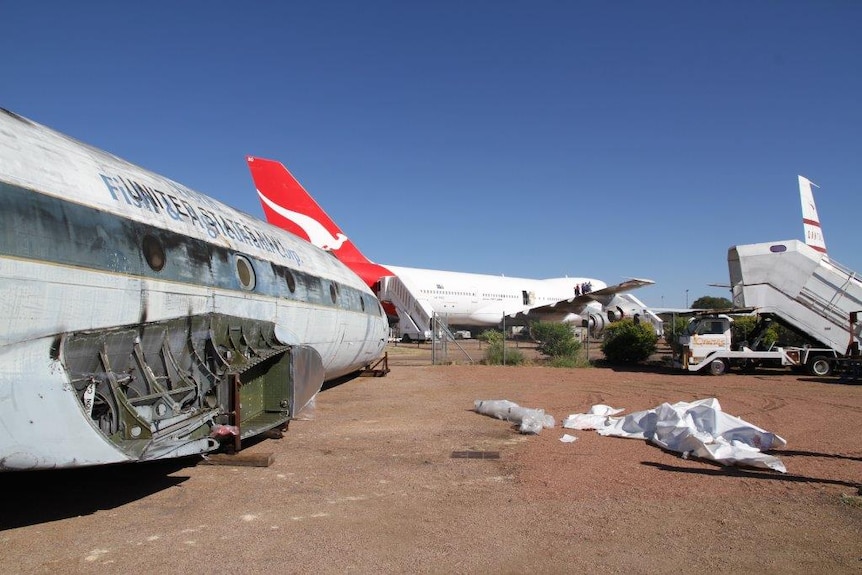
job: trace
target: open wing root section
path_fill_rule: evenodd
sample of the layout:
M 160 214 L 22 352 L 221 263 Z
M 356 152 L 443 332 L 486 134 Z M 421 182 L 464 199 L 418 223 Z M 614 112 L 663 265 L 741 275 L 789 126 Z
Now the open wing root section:
M 321 358 L 315 349 L 305 346 L 287 346 L 276 340 L 273 323 L 216 314 L 206 314 L 153 323 L 89 332 L 65 333 L 59 339 L 59 358 L 67 373 L 85 415 L 106 438 L 133 460 L 147 460 L 198 454 L 214 450 L 224 441 L 239 449 L 241 440 L 284 424 L 304 407 L 320 389 L 324 375 Z

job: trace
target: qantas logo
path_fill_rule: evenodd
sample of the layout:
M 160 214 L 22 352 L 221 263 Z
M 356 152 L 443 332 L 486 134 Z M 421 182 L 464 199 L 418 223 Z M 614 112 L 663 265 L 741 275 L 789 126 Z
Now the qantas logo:
M 334 237 L 323 225 L 311 217 L 297 212 L 291 211 L 273 202 L 258 190 L 258 194 L 262 201 L 275 212 L 297 225 L 303 230 L 312 244 L 323 249 L 337 251 L 348 240 L 347 236 L 340 232 Z

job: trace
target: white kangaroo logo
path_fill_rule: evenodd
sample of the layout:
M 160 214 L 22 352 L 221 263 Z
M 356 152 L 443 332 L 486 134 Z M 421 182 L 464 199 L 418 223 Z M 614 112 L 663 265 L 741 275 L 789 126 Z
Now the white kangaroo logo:
M 348 240 L 347 236 L 340 232 L 335 237 L 320 223 L 310 216 L 289 210 L 279 205 L 267 198 L 264 194 L 257 190 L 259 196 L 264 203 L 281 216 L 293 222 L 303 230 L 312 244 L 323 249 L 336 251 L 341 248 L 344 242 Z

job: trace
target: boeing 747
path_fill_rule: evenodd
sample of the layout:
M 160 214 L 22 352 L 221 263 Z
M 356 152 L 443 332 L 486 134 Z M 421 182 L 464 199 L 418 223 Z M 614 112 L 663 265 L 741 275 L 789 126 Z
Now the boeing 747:
M 647 317 L 660 328 L 661 320 L 636 298 L 624 292 L 654 283 L 650 280 L 632 279 L 611 287 L 597 278 L 575 277 L 534 279 L 416 268 L 377 264 L 365 257 L 349 238 L 282 164 L 277 161 L 248 156 L 247 161 L 266 217 L 269 222 L 291 232 L 332 253 L 353 270 L 378 294 L 390 313 L 395 309 L 400 320 L 402 334 L 422 337 L 432 314 L 447 317 L 449 326 L 497 326 L 503 321 L 554 321 L 588 323 L 594 334 L 599 334 L 607 323 L 627 317 Z

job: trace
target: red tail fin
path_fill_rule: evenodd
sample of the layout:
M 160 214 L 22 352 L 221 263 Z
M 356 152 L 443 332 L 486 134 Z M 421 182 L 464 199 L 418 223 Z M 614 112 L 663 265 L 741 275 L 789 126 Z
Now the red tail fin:
M 338 258 L 371 285 L 384 275 L 393 275 L 385 268 L 373 263 L 364 256 L 293 176 L 280 162 L 249 156 L 247 160 L 256 189 L 268 222 L 293 233 L 324 249 L 332 251 Z

